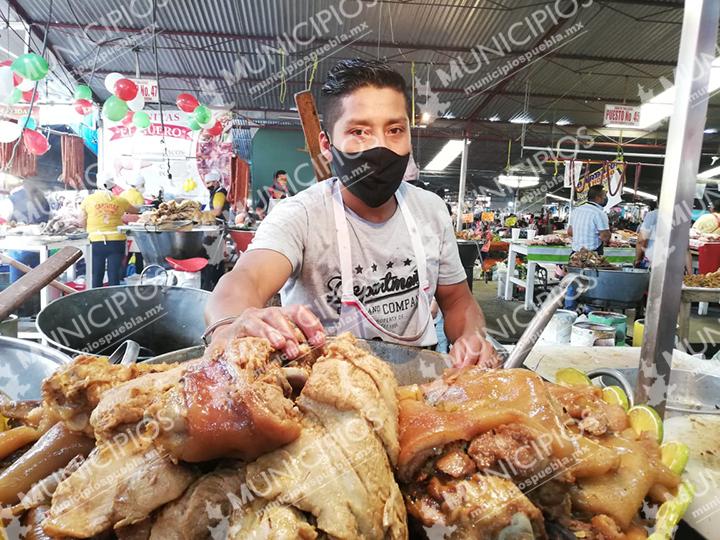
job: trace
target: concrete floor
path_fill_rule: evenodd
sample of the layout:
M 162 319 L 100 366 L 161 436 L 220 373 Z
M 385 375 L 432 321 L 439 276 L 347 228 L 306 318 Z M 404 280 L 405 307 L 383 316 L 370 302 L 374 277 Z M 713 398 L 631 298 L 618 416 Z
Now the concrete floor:
M 521 300 L 506 302 L 497 296 L 497 282 L 485 282 L 477 280 L 473 284 L 473 294 L 484 311 L 490 334 L 502 343 L 515 343 L 532 317 L 534 313 L 525 311 Z M 707 358 L 712 357 L 720 348 L 720 304 L 711 304 L 706 316 L 697 316 L 697 303 L 692 308 L 690 326 L 690 341 L 691 353 L 702 354 Z M 628 310 L 629 326 L 628 334 L 632 335 L 632 322 L 634 318 L 633 310 Z

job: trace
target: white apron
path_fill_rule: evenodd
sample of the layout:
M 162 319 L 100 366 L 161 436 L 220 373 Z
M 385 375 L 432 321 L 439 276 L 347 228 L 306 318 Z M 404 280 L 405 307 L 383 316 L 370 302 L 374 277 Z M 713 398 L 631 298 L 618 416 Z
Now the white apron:
M 430 306 L 431 300 L 427 275 L 427 261 L 421 237 L 415 221 L 400 190 L 396 191 L 395 195 L 407 227 L 417 263 L 419 283 L 417 311 L 419 323 L 410 323 L 405 335 L 398 335 L 383 328 L 368 312 L 363 304 L 354 294 L 350 239 L 344 205 L 340 191 L 340 182 L 336 180 L 328 184 L 331 190 L 342 280 L 342 290 L 340 319 L 338 323 L 338 330 L 351 332 L 358 337 L 364 339 L 379 339 L 388 342 L 412 346 L 431 346 L 438 342 Z

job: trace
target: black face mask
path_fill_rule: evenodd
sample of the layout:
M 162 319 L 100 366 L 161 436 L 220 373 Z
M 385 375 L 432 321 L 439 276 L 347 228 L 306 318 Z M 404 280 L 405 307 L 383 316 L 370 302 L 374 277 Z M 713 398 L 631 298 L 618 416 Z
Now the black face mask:
M 409 161 L 410 154 L 402 156 L 385 147 L 377 147 L 357 153 L 346 155 L 333 146 L 332 150 L 333 154 L 332 167 L 335 174 L 349 191 L 369 207 L 376 208 L 388 201 L 398 189 L 401 183 Z

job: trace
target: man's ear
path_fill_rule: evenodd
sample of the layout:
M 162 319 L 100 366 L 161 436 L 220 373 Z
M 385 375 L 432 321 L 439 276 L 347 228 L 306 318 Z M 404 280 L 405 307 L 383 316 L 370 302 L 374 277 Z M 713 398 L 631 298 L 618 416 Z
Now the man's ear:
M 324 158 L 326 159 L 328 163 L 332 161 L 331 141 L 328 133 L 323 129 L 319 134 L 319 140 L 321 152 Z

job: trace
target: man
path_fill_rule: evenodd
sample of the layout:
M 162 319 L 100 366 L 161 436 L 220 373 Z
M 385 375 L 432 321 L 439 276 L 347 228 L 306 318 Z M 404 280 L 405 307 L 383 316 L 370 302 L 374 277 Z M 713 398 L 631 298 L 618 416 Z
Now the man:
M 658 217 L 658 213 L 655 202 L 651 202 L 647 205 L 651 208 L 646 214 L 638 231 L 638 237 L 636 245 L 636 255 L 634 265 L 636 267 L 649 268 L 652 264 L 654 243 Z
M 266 189 L 258 189 L 258 202 L 256 206 L 256 212 L 263 219 L 275 206 L 279 201 L 290 196 L 288 185 L 288 178 L 285 170 L 277 170 L 273 175 L 273 182 L 271 186 Z
M 214 237 L 208 235 L 204 241 L 208 264 L 201 272 L 201 289 L 210 291 L 214 289 L 218 281 L 224 273 L 225 269 L 224 250 L 224 235 L 220 234 Z M 227 199 L 227 190 L 221 184 L 221 174 L 216 168 L 205 175 L 204 182 L 209 192 L 209 198 L 206 209 L 212 212 L 215 217 L 225 224 L 229 218 L 230 205 Z
M 445 331 L 454 345 L 451 352 L 457 365 L 478 364 L 495 367 L 499 361 L 485 338 L 485 318 L 469 290 L 445 204 L 434 194 L 402 182 L 411 150 L 408 98 L 404 78 L 382 63 L 354 59 L 342 61 L 330 71 L 322 92 L 325 97 L 324 129 L 319 138 L 323 154 L 331 163 L 337 177 L 319 183 L 279 203 L 260 226 L 252 245 L 241 257 L 233 270 L 221 279 L 206 308 L 206 321 L 217 328 L 213 339 L 252 335 L 265 337 L 291 359 L 298 355 L 298 339 L 317 347 L 325 342 L 325 331 L 333 335 L 347 330 L 365 339 L 378 339 L 415 346 L 434 346 L 437 340 L 430 307 L 434 295 L 445 316 Z M 282 307 L 264 308 L 268 300 L 282 288 Z M 302 333 L 302 339 L 293 332 L 293 323 Z
M 131 214 L 139 214 L 139 209 L 130 204 L 126 199 L 113 194 L 112 190 L 116 185 L 111 177 L 101 177 L 98 182 L 98 190 L 84 199 L 81 205 L 91 246 L 93 268 L 92 283 L 93 288 L 102 286 L 107 263 L 108 282 L 110 286 L 118 285 L 122 278 L 121 274 L 126 245 L 126 235 L 116 229 L 123 224 L 123 217 L 126 213 Z
M 589 187 L 587 202 L 574 210 L 569 220 L 568 234 L 572 239 L 572 248 L 573 252 L 585 249 L 603 254 L 603 245 L 609 241 L 611 236 L 608 217 L 604 210 L 608 200 L 607 194 L 601 185 Z
M 716 199 L 713 203 L 712 208 L 712 212 L 700 216 L 693 225 L 692 228 L 701 233 L 714 234 L 720 233 L 720 199 Z
M 568 229 L 568 234 L 572 239 L 572 253 L 583 249 L 596 252 L 602 256 L 604 246 L 610 239 L 611 235 L 608 217 L 604 210 L 608 200 L 607 194 L 603 186 L 598 185 L 588 188 L 587 202 L 574 210 L 570 217 Z M 569 286 L 565 302 L 565 308 L 572 310 L 577 309 L 577 296 L 575 286 Z

